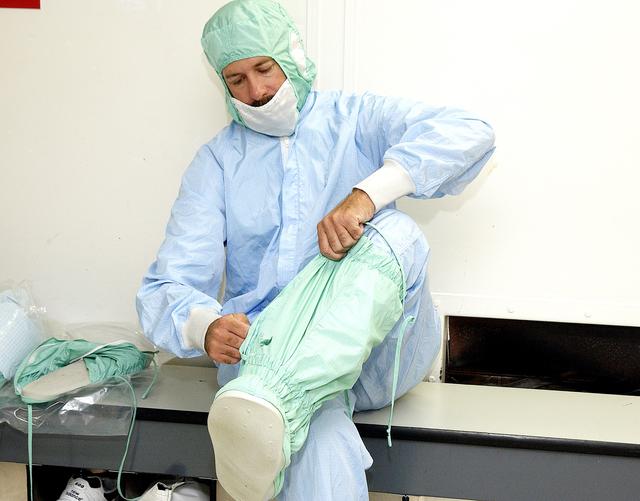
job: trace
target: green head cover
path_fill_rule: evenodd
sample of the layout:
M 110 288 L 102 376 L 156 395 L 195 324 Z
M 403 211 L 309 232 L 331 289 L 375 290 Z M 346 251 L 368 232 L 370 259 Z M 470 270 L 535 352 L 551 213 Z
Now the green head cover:
M 201 43 L 208 60 L 222 81 L 225 90 L 227 107 L 233 119 L 239 123 L 245 125 L 232 102 L 230 93 L 222 75 L 223 69 L 229 64 L 238 60 L 258 56 L 268 56 L 275 60 L 281 68 L 293 87 L 297 98 L 297 108 L 301 111 L 316 75 L 315 65 L 306 56 L 300 35 L 294 23 L 282 6 L 276 2 L 268 0 L 233 0 L 218 10 L 205 25 L 201 39 Z

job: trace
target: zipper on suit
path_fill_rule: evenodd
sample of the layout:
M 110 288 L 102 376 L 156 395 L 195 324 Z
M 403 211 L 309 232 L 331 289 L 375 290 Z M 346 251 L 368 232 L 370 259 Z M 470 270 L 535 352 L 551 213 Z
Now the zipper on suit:
M 284 136 L 280 138 L 280 142 L 281 150 L 283 161 L 283 166 L 287 163 L 289 151 L 289 137 L 285 136 Z

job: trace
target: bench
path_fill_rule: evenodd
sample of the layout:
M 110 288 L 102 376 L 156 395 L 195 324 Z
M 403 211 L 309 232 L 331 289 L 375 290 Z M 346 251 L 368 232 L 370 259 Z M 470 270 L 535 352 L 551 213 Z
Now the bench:
M 354 421 L 375 462 L 367 474 L 370 491 L 470 499 L 529 500 L 640 499 L 640 397 L 433 383 L 423 383 L 396 402 L 392 432 L 393 448 L 388 448 L 386 439 L 387 409 L 355 414 Z M 212 449 L 206 427 L 207 412 L 217 388 L 215 368 L 163 365 L 156 386 L 147 400 L 139 401 L 137 422 L 124 471 L 215 478 Z M 124 437 L 91 437 L 43 434 L 34 436 L 34 464 L 117 470 L 125 442 Z M 0 427 L 0 461 L 26 463 L 28 455 L 25 435 L 2 423 Z

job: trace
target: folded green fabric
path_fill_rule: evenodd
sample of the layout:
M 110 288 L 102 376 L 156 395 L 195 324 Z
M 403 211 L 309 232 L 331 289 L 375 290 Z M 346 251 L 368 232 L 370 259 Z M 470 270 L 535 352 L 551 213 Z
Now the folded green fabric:
M 154 353 L 140 351 L 134 344 L 127 342 L 110 343 L 101 345 L 81 339 L 71 340 L 63 340 L 55 338 L 49 338 L 32 351 L 26 359 L 21 362 L 14 377 L 14 385 L 15 393 L 21 397 L 26 403 L 41 403 L 22 396 L 22 389 L 30 383 L 75 361 L 82 359 L 86 366 L 90 382 L 96 384 L 114 377 L 130 375 L 141 371 L 150 365 Z
M 50 395 L 46 398 L 32 398 L 24 395 L 23 390 L 27 385 L 57 370 L 68 366 L 77 361 L 82 360 L 87 370 L 89 384 L 97 384 L 116 377 L 128 385 L 132 399 L 132 413 L 124 452 L 118 469 L 117 490 L 122 498 L 128 500 L 121 491 L 121 477 L 128 450 L 135 421 L 137 403 L 135 393 L 131 385 L 125 377 L 142 371 L 153 361 L 156 369 L 153 380 L 141 398 L 146 398 L 157 377 L 158 371 L 154 359 L 155 352 L 141 351 L 134 344 L 122 341 L 104 344 L 98 344 L 81 339 L 65 340 L 50 337 L 33 350 L 19 365 L 14 376 L 14 391 L 27 404 L 28 420 L 28 438 L 29 478 L 32 479 L 32 447 L 33 405 L 50 401 L 58 396 Z M 73 380 L 73 390 L 86 386 L 86 382 Z M 33 484 L 30 480 L 30 499 L 33 499 Z M 64 388 L 59 394 L 66 394 L 69 390 Z

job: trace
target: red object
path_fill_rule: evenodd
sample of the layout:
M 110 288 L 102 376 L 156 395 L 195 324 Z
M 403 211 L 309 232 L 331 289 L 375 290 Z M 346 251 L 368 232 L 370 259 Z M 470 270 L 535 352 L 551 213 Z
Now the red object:
M 14 8 L 35 9 L 40 9 L 40 0 L 0 0 L 0 8 Z

